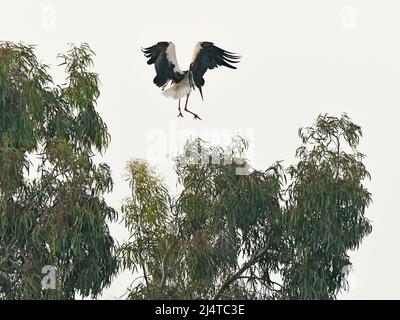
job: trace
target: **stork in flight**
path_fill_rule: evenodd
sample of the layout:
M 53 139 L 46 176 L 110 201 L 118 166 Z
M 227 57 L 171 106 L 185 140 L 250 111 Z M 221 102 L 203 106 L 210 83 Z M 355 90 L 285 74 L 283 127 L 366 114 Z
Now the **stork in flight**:
M 219 66 L 224 66 L 233 69 L 237 68 L 230 63 L 239 63 L 240 56 L 217 47 L 211 42 L 198 42 L 195 46 L 192 59 L 189 70 L 183 71 L 179 68 L 176 56 L 175 45 L 171 42 L 160 42 L 148 48 L 142 48 L 142 51 L 148 60 L 146 64 L 154 64 L 157 76 L 152 80 L 158 87 L 162 87 L 163 94 L 167 97 L 171 97 L 178 100 L 178 117 L 183 117 L 181 110 L 180 99 L 186 96 L 186 100 L 184 110 L 194 116 L 194 119 L 200 119 L 198 115 L 187 109 L 188 101 L 191 91 L 195 89 L 195 85 L 199 89 L 202 100 L 203 98 L 202 88 L 205 82 L 203 76 L 208 69 L 213 69 Z M 170 81 L 172 85 L 166 90 L 164 90 Z

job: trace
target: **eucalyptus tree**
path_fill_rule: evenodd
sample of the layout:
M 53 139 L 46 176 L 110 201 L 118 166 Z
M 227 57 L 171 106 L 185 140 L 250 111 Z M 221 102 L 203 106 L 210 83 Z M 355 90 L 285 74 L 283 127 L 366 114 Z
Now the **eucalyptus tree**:
M 127 168 L 132 193 L 124 202 L 122 209 L 124 222 L 132 237 L 119 247 L 120 267 L 134 270 L 137 275 L 129 287 L 129 299 L 334 299 L 340 290 L 346 288 L 346 268 L 351 264 L 348 253 L 358 247 L 365 236 L 371 232 L 371 224 L 363 215 L 372 198 L 362 182 L 370 176 L 362 162 L 363 156 L 357 149 L 362 130 L 345 115 L 339 118 L 320 115 L 314 126 L 299 131 L 302 144 L 296 153 L 299 162 L 285 169 L 280 161 L 264 170 L 253 169 L 243 155 L 248 145 L 245 140 L 236 137 L 228 148 L 210 146 L 200 139 L 188 142 L 183 151 L 176 159 L 175 166 L 179 186 L 182 190 L 177 197 L 172 197 L 161 177 L 144 160 L 129 161 Z
M 302 146 L 295 151 L 299 162 L 287 170 L 292 182 L 287 190 L 289 197 L 285 218 L 285 241 L 287 241 L 288 255 L 284 260 L 282 271 L 284 281 L 285 295 L 290 298 L 300 298 L 315 299 L 319 298 L 330 299 L 335 298 L 339 290 L 347 285 L 343 275 L 351 265 L 348 254 L 349 250 L 358 249 L 362 239 L 372 231 L 372 227 L 368 219 L 364 215 L 365 210 L 371 201 L 371 195 L 363 184 L 366 179 L 370 179 L 370 175 L 362 161 L 364 157 L 357 149 L 362 132 L 360 127 L 352 122 L 347 115 L 337 118 L 325 115 L 319 117 L 315 126 L 298 130 L 302 141 Z
M 73 46 L 59 58 L 67 76 L 65 84 L 56 85 L 49 73 L 49 67 L 39 62 L 32 46 L 1 41 L 0 46 L 0 299 L 43 299 L 74 298 L 75 294 L 95 297 L 109 284 L 118 267 L 114 252 L 115 246 L 106 222 L 117 218 L 116 211 L 107 205 L 103 197 L 104 193 L 111 191 L 113 184 L 109 166 L 104 163 L 95 164 L 93 158 L 96 152 L 104 152 L 110 140 L 106 125 L 95 109 L 99 93 L 99 76 L 91 71 L 93 54 L 87 43 L 77 47 Z

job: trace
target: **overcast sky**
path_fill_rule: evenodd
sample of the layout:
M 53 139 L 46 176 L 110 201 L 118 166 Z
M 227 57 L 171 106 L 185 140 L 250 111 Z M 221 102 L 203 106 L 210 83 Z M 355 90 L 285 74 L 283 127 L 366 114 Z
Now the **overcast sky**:
M 252 141 L 250 157 L 254 167 L 264 169 L 276 160 L 283 160 L 286 166 L 294 162 L 294 153 L 300 142 L 297 133 L 298 127 L 311 125 L 320 112 L 338 116 L 345 112 L 364 129 L 359 150 L 367 155 L 365 162 L 373 178 L 367 184 L 374 201 L 365 214 L 373 223 L 373 231 L 362 243 L 359 251 L 351 254 L 354 270 L 350 277 L 350 291 L 340 296 L 344 299 L 400 298 L 400 244 L 399 186 L 399 139 L 398 128 L 400 104 L 400 1 L 334 0 L 217 1 L 213 0 L 181 1 L 28 1 L 15 0 L 1 3 L 0 39 L 39 45 L 36 52 L 40 60 L 51 65 L 52 75 L 61 82 L 63 74 L 57 63 L 56 54 L 65 51 L 68 43 L 87 42 L 96 53 L 94 70 L 99 73 L 102 85 L 98 109 L 108 126 L 112 139 L 111 145 L 102 160 L 111 165 L 115 184 L 114 193 L 107 197 L 108 203 L 118 209 L 129 190 L 123 176 L 126 163 L 130 158 L 145 158 L 156 165 L 173 192 L 176 179 L 169 160 L 190 136 L 200 136 L 211 142 L 223 144 L 225 139 L 237 133 L 247 136 Z M 207 72 L 203 103 L 197 92 L 192 96 L 189 106 L 204 120 L 193 120 L 190 115 L 178 119 L 176 101 L 161 96 L 159 89 L 153 85 L 154 69 L 148 66 L 139 48 L 161 41 L 175 42 L 179 64 L 183 71 L 188 68 L 195 43 L 205 39 L 227 50 L 239 53 L 244 57 L 236 70 L 221 68 Z M 103 293 L 103 298 L 116 299 L 124 293 L 132 277 L 125 272 Z M 121 225 L 112 226 L 112 233 L 119 242 L 128 236 Z

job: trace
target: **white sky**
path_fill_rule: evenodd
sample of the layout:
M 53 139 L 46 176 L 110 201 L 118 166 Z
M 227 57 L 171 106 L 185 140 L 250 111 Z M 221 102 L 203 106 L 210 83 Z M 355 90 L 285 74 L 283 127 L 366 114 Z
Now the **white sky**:
M 87 42 L 96 53 L 94 70 L 99 73 L 102 84 L 98 109 L 108 126 L 113 140 L 103 159 L 112 167 L 115 185 L 113 194 L 107 196 L 109 204 L 118 209 L 129 190 L 123 176 L 125 163 L 131 158 L 148 158 L 159 170 L 173 190 L 176 178 L 166 155 L 176 153 L 191 132 L 216 143 L 223 143 L 223 138 L 241 132 L 253 141 L 251 156 L 255 168 L 265 168 L 276 160 L 284 160 L 284 164 L 289 165 L 300 142 L 297 136 L 298 127 L 312 124 L 320 112 L 338 116 L 346 111 L 352 119 L 363 127 L 364 135 L 359 149 L 368 156 L 365 161 L 373 180 L 367 184 L 375 202 L 367 209 L 367 217 L 373 221 L 373 231 L 363 242 L 358 252 L 352 254 L 353 272 L 350 277 L 350 291 L 339 297 L 345 299 L 400 298 L 399 215 L 398 193 L 400 144 L 397 129 L 400 100 L 400 2 L 396 0 L 366 1 L 346 0 L 214 1 L 98 1 L 15 1 L 2 2 L 0 25 L 0 39 L 38 44 L 37 57 L 52 66 L 52 73 L 60 82 L 64 73 L 57 66 L 56 54 L 67 49 L 67 43 Z M 191 98 L 190 107 L 202 117 L 203 121 L 193 120 L 190 115 L 178 120 L 176 102 L 162 97 L 158 88 L 153 85 L 154 69 L 148 65 L 139 48 L 161 41 L 174 41 L 181 70 L 187 70 L 195 43 L 203 40 L 212 41 L 224 49 L 242 54 L 243 60 L 234 71 L 223 68 L 207 72 L 203 104 L 197 92 Z M 118 298 L 124 293 L 132 277 L 124 272 L 104 293 L 103 298 Z M 120 242 L 128 235 L 120 225 L 111 227 L 113 234 Z

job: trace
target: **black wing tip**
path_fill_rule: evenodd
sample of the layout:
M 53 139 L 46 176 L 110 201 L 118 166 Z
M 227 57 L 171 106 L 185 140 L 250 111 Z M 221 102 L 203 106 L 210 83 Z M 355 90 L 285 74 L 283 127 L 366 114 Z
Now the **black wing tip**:
M 222 58 L 223 63 L 221 64 L 229 68 L 233 69 L 237 69 L 237 67 L 232 65 L 233 64 L 239 63 L 241 57 L 237 55 L 223 55 Z
M 167 46 L 171 43 L 167 41 L 160 41 L 153 45 L 148 47 L 141 47 L 141 50 L 144 51 L 150 51 L 156 47 L 159 46 Z
M 142 46 L 141 51 L 148 59 L 151 55 L 151 48 L 143 48 Z
M 226 59 L 226 58 L 234 60 L 238 60 L 242 59 L 242 55 L 235 53 L 229 52 L 224 50 L 223 53 L 224 58 Z M 231 61 L 236 63 L 239 61 Z

